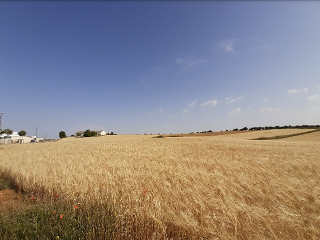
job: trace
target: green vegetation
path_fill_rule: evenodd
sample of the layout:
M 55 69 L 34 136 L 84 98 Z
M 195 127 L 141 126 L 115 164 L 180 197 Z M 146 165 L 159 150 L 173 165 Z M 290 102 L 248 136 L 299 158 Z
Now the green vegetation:
M 26 193 L 21 189 L 19 196 L 21 196 L 21 200 L 14 200 L 15 207 L 9 207 L 8 209 L 2 208 L 0 212 L 0 232 L 1 240 L 36 239 L 113 239 L 113 235 L 116 233 L 115 226 L 115 214 L 107 203 L 81 203 L 68 200 L 65 196 L 55 195 L 49 197 L 48 193 L 30 195 Z M 15 183 L 10 171 L 0 171 L 0 191 L 7 189 L 15 189 L 17 192 L 19 188 Z
M 320 129 L 320 125 L 298 125 L 294 126 L 288 125 L 284 125 L 286 126 L 273 126 L 257 127 L 253 127 L 249 129 L 250 131 L 253 130 L 263 130 L 280 129 Z M 240 129 L 243 130 L 245 129 Z
M 237 128 L 235 128 L 231 130 L 225 130 L 228 131 L 246 131 L 263 130 L 281 129 L 320 129 L 320 125 L 294 125 L 296 126 L 289 125 L 286 125 L 282 126 L 274 126 L 256 127 L 247 128 L 249 127 Z M 199 131 L 196 133 L 209 133 L 213 131 L 209 130 L 207 131 Z
M 97 205 L 83 208 L 80 204 L 76 205 L 72 205 L 62 201 L 58 197 L 55 202 L 47 203 L 37 203 L 37 199 L 33 198 L 31 207 L 19 211 L 3 212 L 0 213 L 0 235 L 2 240 L 29 239 L 112 239 L 113 233 L 115 232 L 114 221 L 115 217 L 112 211 L 105 205 Z
M 14 132 L 10 129 L 6 129 L 2 131 L 1 130 L 1 134 L 6 134 L 10 135 Z
M 83 136 L 86 137 L 91 137 L 91 133 L 93 133 L 88 129 L 84 132 Z
M 59 134 L 60 139 L 65 138 L 66 138 L 66 133 L 64 131 L 60 131 Z
M 21 136 L 26 136 L 27 132 L 23 130 L 22 130 L 18 132 L 18 135 Z
M 96 136 L 98 134 L 94 131 L 91 131 L 91 136 Z

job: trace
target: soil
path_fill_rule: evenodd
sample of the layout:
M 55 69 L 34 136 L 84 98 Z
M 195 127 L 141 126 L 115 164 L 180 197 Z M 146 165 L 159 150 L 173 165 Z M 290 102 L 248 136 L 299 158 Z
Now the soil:
M 24 200 L 24 199 L 23 195 L 16 192 L 12 189 L 4 189 L 0 191 L 0 212 L 6 212 L 18 210 L 27 208 L 29 206 L 28 205 Z

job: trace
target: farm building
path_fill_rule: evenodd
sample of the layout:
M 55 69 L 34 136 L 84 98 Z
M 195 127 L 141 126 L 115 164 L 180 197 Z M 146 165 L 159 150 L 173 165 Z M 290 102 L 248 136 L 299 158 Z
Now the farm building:
M 94 131 L 97 135 L 101 135 L 102 136 L 106 135 L 106 132 L 103 130 L 94 130 L 93 133 Z M 81 136 L 82 137 L 85 131 L 80 131 L 76 132 L 75 136 Z
M 43 138 L 38 138 L 35 136 L 30 137 L 24 136 L 19 136 L 17 132 L 13 132 L 11 135 L 5 134 L 1 134 L 0 137 L 0 144 L 5 144 L 22 143 L 40 142 L 42 142 L 44 141 Z

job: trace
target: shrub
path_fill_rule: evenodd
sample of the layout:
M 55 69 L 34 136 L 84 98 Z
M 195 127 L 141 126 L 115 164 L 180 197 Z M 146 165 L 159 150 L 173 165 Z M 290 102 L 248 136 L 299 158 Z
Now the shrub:
M 86 137 L 91 137 L 91 133 L 93 133 L 88 129 L 84 132 L 83 136 Z
M 96 136 L 98 134 L 94 131 L 91 131 L 91 136 Z
M 66 133 L 64 131 L 60 131 L 59 134 L 60 139 L 65 138 L 66 138 Z
M 22 130 L 18 132 L 18 135 L 20 136 L 24 136 L 28 133 L 26 131 Z

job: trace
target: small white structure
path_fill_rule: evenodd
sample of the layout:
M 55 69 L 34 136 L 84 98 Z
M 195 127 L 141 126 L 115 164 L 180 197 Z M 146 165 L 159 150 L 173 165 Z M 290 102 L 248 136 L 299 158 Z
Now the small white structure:
M 5 133 L 0 135 L 0 144 L 8 144 L 21 143 L 19 144 L 26 143 L 42 142 L 44 141 L 43 138 L 38 138 L 35 136 L 30 137 L 24 136 L 20 136 L 19 137 L 18 132 L 14 132 L 10 135 L 6 134 Z
M 19 137 L 19 136 L 18 132 L 13 132 L 11 135 L 11 137 Z
M 5 133 L 4 133 L 0 135 L 0 139 L 3 139 L 8 137 L 9 135 Z
M 106 135 L 106 132 L 103 130 L 99 130 L 97 131 L 93 131 L 97 133 L 97 135 L 102 135 L 100 136 Z

